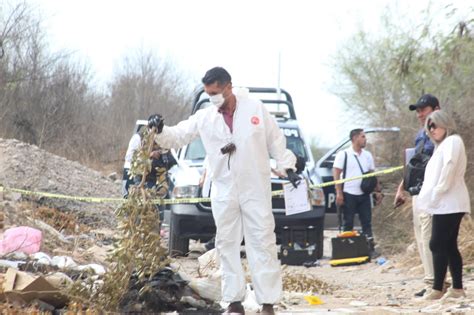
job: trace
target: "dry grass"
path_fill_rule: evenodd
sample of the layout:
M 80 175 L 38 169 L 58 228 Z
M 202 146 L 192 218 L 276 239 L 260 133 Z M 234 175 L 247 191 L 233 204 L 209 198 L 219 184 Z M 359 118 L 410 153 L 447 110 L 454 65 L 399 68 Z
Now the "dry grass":
M 319 279 L 314 275 L 310 273 L 302 271 L 297 271 L 294 269 L 283 269 L 282 273 L 283 287 L 283 291 L 297 292 L 308 293 L 308 292 L 320 294 L 329 294 L 333 293 L 336 287 L 325 282 Z

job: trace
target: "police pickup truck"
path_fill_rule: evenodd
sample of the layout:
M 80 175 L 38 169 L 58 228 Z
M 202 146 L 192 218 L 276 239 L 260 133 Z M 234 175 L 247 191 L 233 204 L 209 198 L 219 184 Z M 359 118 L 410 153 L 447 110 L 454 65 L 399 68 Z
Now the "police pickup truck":
M 333 181 L 332 170 L 335 155 L 340 151 L 352 145 L 348 137 L 331 149 L 319 160 L 315 160 L 298 124 L 291 95 L 285 90 L 278 91 L 273 88 L 247 88 L 251 96 L 260 98 L 274 116 L 287 141 L 287 148 L 307 161 L 302 175 L 306 178 L 310 186 Z M 275 231 L 277 238 L 277 243 L 281 243 L 286 231 L 291 228 L 308 229 L 313 234 L 310 238 L 315 241 L 315 258 L 320 259 L 323 253 L 323 229 L 336 229 L 339 225 L 335 203 L 335 193 L 334 186 L 330 185 L 323 188 L 310 188 L 311 211 L 287 216 L 285 212 L 285 203 L 283 197 L 276 197 L 272 199 L 273 212 L 275 219 Z M 216 229 L 212 215 L 210 202 L 192 203 L 173 204 L 168 207 L 170 211 L 169 251 L 172 256 L 185 255 L 189 250 L 189 239 L 205 242 L 214 237 Z M 202 197 L 199 182 L 204 170 L 204 162 L 206 153 L 200 138 L 179 149 L 176 153 L 178 164 L 170 170 L 171 185 L 172 189 L 171 198 L 197 198 Z M 387 168 L 399 164 L 399 153 L 392 148 L 400 147 L 399 128 L 365 128 L 368 141 L 368 149 L 374 156 L 377 169 Z M 196 95 L 193 105 L 192 114 L 204 107 L 211 106 L 207 95 L 201 90 Z M 271 181 L 272 191 L 281 190 L 285 181 L 272 174 Z M 146 125 L 147 121 L 139 119 L 136 126 L 136 130 L 141 125 Z M 270 161 L 271 166 L 275 161 Z

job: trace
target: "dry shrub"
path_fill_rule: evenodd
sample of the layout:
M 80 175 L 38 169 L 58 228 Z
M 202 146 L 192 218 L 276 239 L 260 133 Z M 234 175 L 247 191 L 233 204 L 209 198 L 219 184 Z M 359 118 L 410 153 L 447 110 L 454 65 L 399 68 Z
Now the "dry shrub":
M 41 206 L 36 209 L 34 213 L 35 218 L 39 219 L 43 221 L 49 225 L 53 227 L 59 232 L 64 232 L 67 234 L 73 234 L 77 232 L 84 232 L 90 229 L 86 226 L 78 223 L 77 219 L 74 214 L 65 212 L 55 208 Z
M 310 273 L 302 271 L 297 272 L 293 269 L 290 270 L 286 269 L 282 271 L 283 290 L 286 291 L 307 293 L 308 292 L 322 294 L 330 294 L 337 288 L 319 279 L 314 275 Z

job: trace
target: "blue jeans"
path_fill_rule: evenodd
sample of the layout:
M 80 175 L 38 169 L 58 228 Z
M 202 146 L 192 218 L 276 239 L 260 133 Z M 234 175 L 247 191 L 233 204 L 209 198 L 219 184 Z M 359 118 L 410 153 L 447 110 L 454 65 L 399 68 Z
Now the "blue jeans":
M 354 195 L 344 192 L 344 204 L 340 207 L 343 215 L 343 231 L 352 231 L 354 227 L 354 217 L 356 213 L 359 215 L 359 219 L 361 223 L 362 227 L 362 232 L 368 239 L 372 238 L 371 213 L 371 202 L 369 194 L 358 195 Z

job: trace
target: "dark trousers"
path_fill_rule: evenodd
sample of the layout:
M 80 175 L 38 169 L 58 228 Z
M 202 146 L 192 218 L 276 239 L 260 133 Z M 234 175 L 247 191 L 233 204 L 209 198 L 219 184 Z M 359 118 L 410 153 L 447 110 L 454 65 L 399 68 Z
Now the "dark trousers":
M 448 265 L 453 282 L 453 288 L 458 289 L 462 289 L 462 258 L 457 245 L 457 241 L 461 220 L 465 213 L 451 213 L 453 214 L 435 215 L 432 216 L 432 233 L 429 246 L 433 256 L 434 274 L 434 282 L 433 289 L 442 291 L 444 281 L 447 271 Z
M 356 212 L 359 216 L 359 219 L 361 223 L 362 227 L 362 232 L 368 239 L 372 239 L 371 212 L 371 202 L 369 194 L 358 195 L 354 195 L 350 194 L 344 192 L 344 204 L 340 207 L 343 215 L 343 231 L 352 231 L 354 227 L 354 219 Z

